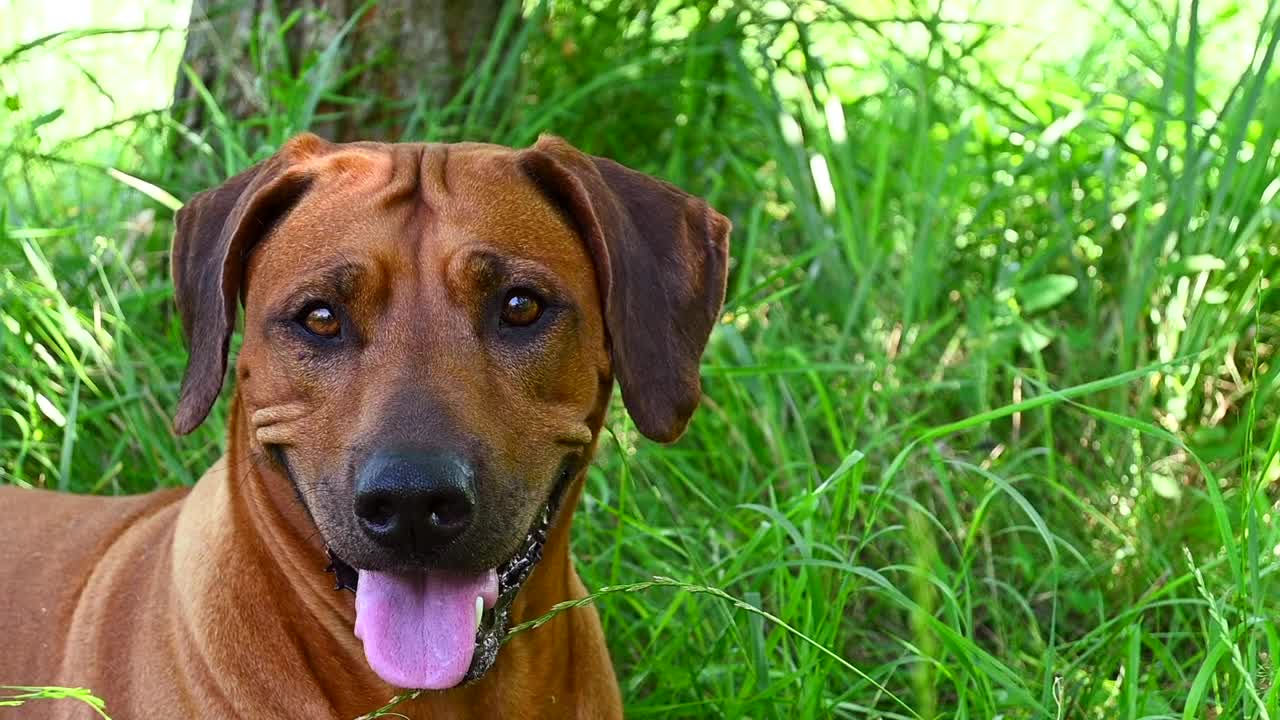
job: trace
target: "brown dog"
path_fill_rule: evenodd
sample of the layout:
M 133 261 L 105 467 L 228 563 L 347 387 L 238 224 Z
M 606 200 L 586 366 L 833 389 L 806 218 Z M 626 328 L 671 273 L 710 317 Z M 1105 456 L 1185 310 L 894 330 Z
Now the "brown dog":
M 499 648 L 507 627 L 586 593 L 569 558 L 568 528 L 617 373 L 626 406 L 642 434 L 663 442 L 679 437 L 699 399 L 698 360 L 724 300 L 729 222 L 705 203 L 673 187 L 548 137 L 521 152 L 490 145 L 335 145 L 305 134 L 259 165 L 196 197 L 179 213 L 173 253 L 174 282 L 190 354 L 175 425 L 184 434 L 200 424 L 221 390 L 239 299 L 246 308 L 226 456 L 191 489 L 109 499 L 0 487 L 0 683 L 84 686 L 103 697 L 115 718 L 216 717 L 352 718 L 386 703 L 401 687 L 438 689 L 396 709 L 411 718 L 618 717 L 619 690 L 594 609 L 575 609 Z M 88 708 L 64 700 L 26 705 L 22 717 L 87 717 Z

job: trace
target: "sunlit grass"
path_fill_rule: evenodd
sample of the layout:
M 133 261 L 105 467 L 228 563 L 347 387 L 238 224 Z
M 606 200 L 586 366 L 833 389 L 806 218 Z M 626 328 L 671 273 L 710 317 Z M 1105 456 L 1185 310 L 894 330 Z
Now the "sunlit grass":
M 693 3 L 671 3 L 646 24 L 637 0 L 585 23 L 581 5 L 529 3 L 506 52 L 493 54 L 445 107 L 408 104 L 405 139 L 473 139 L 525 144 L 545 129 L 706 195 L 735 220 L 733 268 L 725 314 L 703 361 L 706 398 L 686 438 L 667 448 L 640 439 L 616 402 L 575 523 L 575 557 L 604 623 L 631 717 L 1277 718 L 1277 482 L 1280 478 L 1280 425 L 1277 420 L 1280 248 L 1280 93 L 1277 1 L 1052 3 L 1006 14 L 998 3 L 946 3 L 938 19 L 905 2 L 859 3 L 855 17 L 818 3 L 762 4 L 701 14 Z M 333 68 L 311 66 L 267 79 L 268 113 L 190 133 L 156 113 L 82 139 L 29 93 L 32 65 L 0 65 L 0 90 L 22 98 L 0 132 L 0 362 L 0 475 L 7 482 L 108 494 L 193 482 L 223 447 L 222 408 L 195 436 L 178 441 L 167 429 L 183 361 L 166 274 L 172 203 L 261 157 L 309 121 Z M 91 129 L 128 115 L 74 102 L 66 109 Z M 169 74 L 127 102 L 168 98 Z M 30 52 L 78 58 L 79 39 Z M 142 20 L 132 16 L 94 21 L 121 28 Z M 266 32 L 259 51 L 268 55 L 281 40 Z
M 29 704 L 56 701 L 66 702 L 70 701 L 82 703 L 104 720 L 110 720 L 103 701 L 92 694 L 89 690 L 82 688 L 10 686 L 0 685 L 0 708 L 20 708 Z

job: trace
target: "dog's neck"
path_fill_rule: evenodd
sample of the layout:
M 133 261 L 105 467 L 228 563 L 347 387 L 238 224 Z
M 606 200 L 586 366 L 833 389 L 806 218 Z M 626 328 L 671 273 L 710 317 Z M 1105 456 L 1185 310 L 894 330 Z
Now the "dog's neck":
M 178 589 L 191 614 L 203 615 L 207 621 L 189 623 L 186 629 L 210 671 L 230 693 L 238 678 L 251 679 L 254 659 L 266 651 L 290 668 L 287 686 L 306 696 L 304 705 L 294 705 L 292 712 L 323 700 L 341 716 L 354 717 L 380 707 L 397 692 L 371 673 L 354 632 L 354 598 L 351 592 L 335 590 L 335 576 L 324 573 L 327 562 L 323 541 L 288 478 L 252 445 L 247 417 L 237 393 L 231 409 L 229 445 L 226 456 L 194 488 L 179 519 L 174 558 L 175 582 L 190 586 Z M 543 557 L 512 605 L 512 624 L 535 618 L 582 589 L 569 558 L 569 521 L 580 494 L 584 470 L 571 484 L 544 547 Z M 494 668 L 480 681 L 461 689 L 426 695 L 415 704 L 450 716 L 448 708 L 479 702 L 484 706 L 510 695 L 503 678 L 518 678 L 522 685 L 530 682 L 528 666 L 513 672 L 512 666 L 570 640 L 576 621 L 558 619 L 503 649 Z M 256 678 L 257 682 L 274 682 L 272 678 Z M 557 675 L 564 670 L 547 668 Z

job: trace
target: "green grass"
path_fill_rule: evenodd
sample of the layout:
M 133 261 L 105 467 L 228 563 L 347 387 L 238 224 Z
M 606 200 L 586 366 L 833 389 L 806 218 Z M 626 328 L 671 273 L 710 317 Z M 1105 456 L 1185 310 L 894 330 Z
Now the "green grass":
M 631 717 L 1280 718 L 1278 592 L 1280 267 L 1280 1 L 1270 0 L 1059 2 L 1035 12 L 1011 3 L 942 3 L 943 15 L 906 0 L 846 5 L 672 1 L 645 15 L 640 0 L 614 3 L 527 3 L 524 23 L 504 23 L 505 49 L 482 59 L 457 98 L 441 107 L 400 98 L 404 139 L 476 139 L 523 145 L 545 130 L 701 193 L 735 221 L 728 306 L 704 359 L 705 400 L 684 440 L 667 448 L 640 439 L 616 402 L 575 523 L 575 554 L 588 587 L 622 586 L 597 600 Z M 150 109 L 168 88 L 118 86 L 94 70 L 145 47 L 157 63 L 174 69 L 180 31 L 57 37 L 16 53 L 1 46 L 0 202 L 0 480 L 108 495 L 192 482 L 222 449 L 224 406 L 195 435 L 178 441 L 167 428 L 184 360 L 166 272 L 173 197 L 215 184 L 316 121 L 340 80 L 341 44 L 293 69 L 279 63 L 279 24 L 265 23 L 248 66 L 262 79 L 268 106 L 260 117 L 218 119 L 203 137 Z M 83 85 L 119 102 L 86 128 Z M 67 99 L 37 91 L 66 76 Z M 5 38 L 18 49 L 44 31 Z M 155 25 L 147 14 L 110 27 Z

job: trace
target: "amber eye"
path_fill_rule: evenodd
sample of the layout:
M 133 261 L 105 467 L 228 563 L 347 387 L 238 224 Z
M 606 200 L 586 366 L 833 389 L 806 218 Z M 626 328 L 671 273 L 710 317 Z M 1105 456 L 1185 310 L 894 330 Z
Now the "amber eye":
M 302 325 L 312 334 L 324 338 L 332 338 L 338 336 L 341 330 L 341 323 L 333 309 L 326 305 L 320 304 L 312 307 L 303 314 Z
M 539 319 L 543 312 L 543 306 L 541 300 L 531 292 L 526 290 L 512 290 L 504 299 L 501 314 L 501 319 L 504 324 L 511 326 L 522 327 L 531 325 Z

